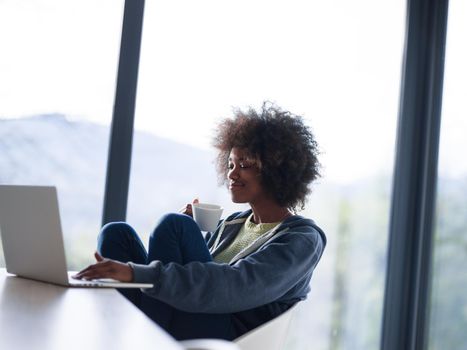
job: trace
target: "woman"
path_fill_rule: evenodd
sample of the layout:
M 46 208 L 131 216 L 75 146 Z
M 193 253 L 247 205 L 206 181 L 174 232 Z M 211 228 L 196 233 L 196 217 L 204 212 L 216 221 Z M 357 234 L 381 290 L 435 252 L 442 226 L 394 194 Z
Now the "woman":
M 154 288 L 142 290 L 119 290 L 130 300 L 177 339 L 212 337 L 231 340 L 277 316 L 299 301 L 306 298 L 312 273 L 324 250 L 326 239 L 321 229 L 311 220 L 295 214 L 297 208 L 303 208 L 312 183 L 319 175 L 319 166 L 317 145 L 310 130 L 304 125 L 301 118 L 265 102 L 260 113 L 251 109 L 246 112 L 237 111 L 233 119 L 226 119 L 220 125 L 213 144 L 219 151 L 217 166 L 221 182 L 227 184 L 233 203 L 248 203 L 251 209 L 241 213 L 234 213 L 221 222 L 215 232 L 204 239 L 197 225 L 192 219 L 191 204 L 185 207 L 182 214 L 168 214 L 162 218 L 151 235 L 147 252 L 133 229 L 127 223 L 111 223 L 104 226 L 99 236 L 97 262 L 78 273 L 75 278 L 112 278 L 122 281 L 149 282 L 154 284 Z

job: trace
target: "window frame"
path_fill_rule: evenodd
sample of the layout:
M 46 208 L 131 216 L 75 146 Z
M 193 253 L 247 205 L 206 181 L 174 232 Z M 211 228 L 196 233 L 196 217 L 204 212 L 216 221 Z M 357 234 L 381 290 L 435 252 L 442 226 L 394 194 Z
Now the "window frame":
M 381 349 L 427 349 L 428 311 L 430 292 L 430 281 L 436 195 L 439 144 L 448 8 L 448 0 L 409 0 L 407 6 L 407 15 L 404 57 L 402 69 L 399 113 L 391 206 L 385 292 L 381 344 Z

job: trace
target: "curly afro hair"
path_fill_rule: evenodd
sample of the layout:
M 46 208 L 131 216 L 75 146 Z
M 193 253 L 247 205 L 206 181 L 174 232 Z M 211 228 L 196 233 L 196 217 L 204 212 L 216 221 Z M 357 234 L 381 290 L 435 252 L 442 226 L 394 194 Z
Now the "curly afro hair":
M 226 119 L 221 122 L 213 142 L 214 147 L 219 150 L 216 166 L 221 184 L 227 184 L 228 162 L 231 149 L 235 147 L 244 149 L 249 156 L 253 160 L 260 171 L 262 185 L 275 199 L 280 206 L 286 207 L 296 212 L 297 208 L 304 209 L 306 198 L 311 191 L 310 184 L 319 177 L 320 164 L 317 157 L 319 153 L 318 146 L 311 131 L 304 123 L 302 117 L 294 115 L 269 102 L 264 102 L 259 112 L 251 108 L 245 112 L 239 109 L 235 110 L 233 118 Z

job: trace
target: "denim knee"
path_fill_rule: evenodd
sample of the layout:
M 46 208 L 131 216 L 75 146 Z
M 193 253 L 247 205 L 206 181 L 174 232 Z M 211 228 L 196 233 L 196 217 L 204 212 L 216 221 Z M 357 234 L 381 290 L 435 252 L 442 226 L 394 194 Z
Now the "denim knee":
M 122 242 L 126 241 L 130 238 L 136 237 L 136 233 L 131 226 L 124 222 L 111 222 L 104 225 L 101 230 L 98 237 L 98 243 L 101 248 L 108 242 Z
M 159 221 L 154 231 L 152 232 L 151 237 L 152 237 L 159 232 L 161 228 L 165 228 L 162 230 L 165 232 L 180 232 L 183 227 L 191 227 L 189 226 L 197 227 L 197 225 L 191 217 L 187 215 L 178 213 L 169 213 L 162 216 Z M 173 230 L 166 230 L 167 226 Z
M 179 223 L 188 222 L 193 222 L 194 220 L 189 216 L 185 214 L 177 213 L 167 213 L 162 216 L 160 220 L 161 224 L 163 222 L 168 222 L 172 223 L 172 222 L 176 223 L 181 222 Z

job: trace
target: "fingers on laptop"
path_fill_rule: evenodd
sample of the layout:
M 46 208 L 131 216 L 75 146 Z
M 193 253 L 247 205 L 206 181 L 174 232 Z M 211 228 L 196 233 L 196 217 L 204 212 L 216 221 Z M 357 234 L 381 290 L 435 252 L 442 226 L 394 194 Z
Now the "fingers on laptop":
M 120 281 L 127 282 L 132 281 L 133 277 L 133 273 L 131 267 L 127 264 L 112 260 L 103 258 L 96 253 L 102 260 L 96 259 L 99 261 L 96 264 L 90 265 L 73 276 L 74 278 L 81 279 L 85 279 L 89 280 L 101 278 L 112 278 Z

